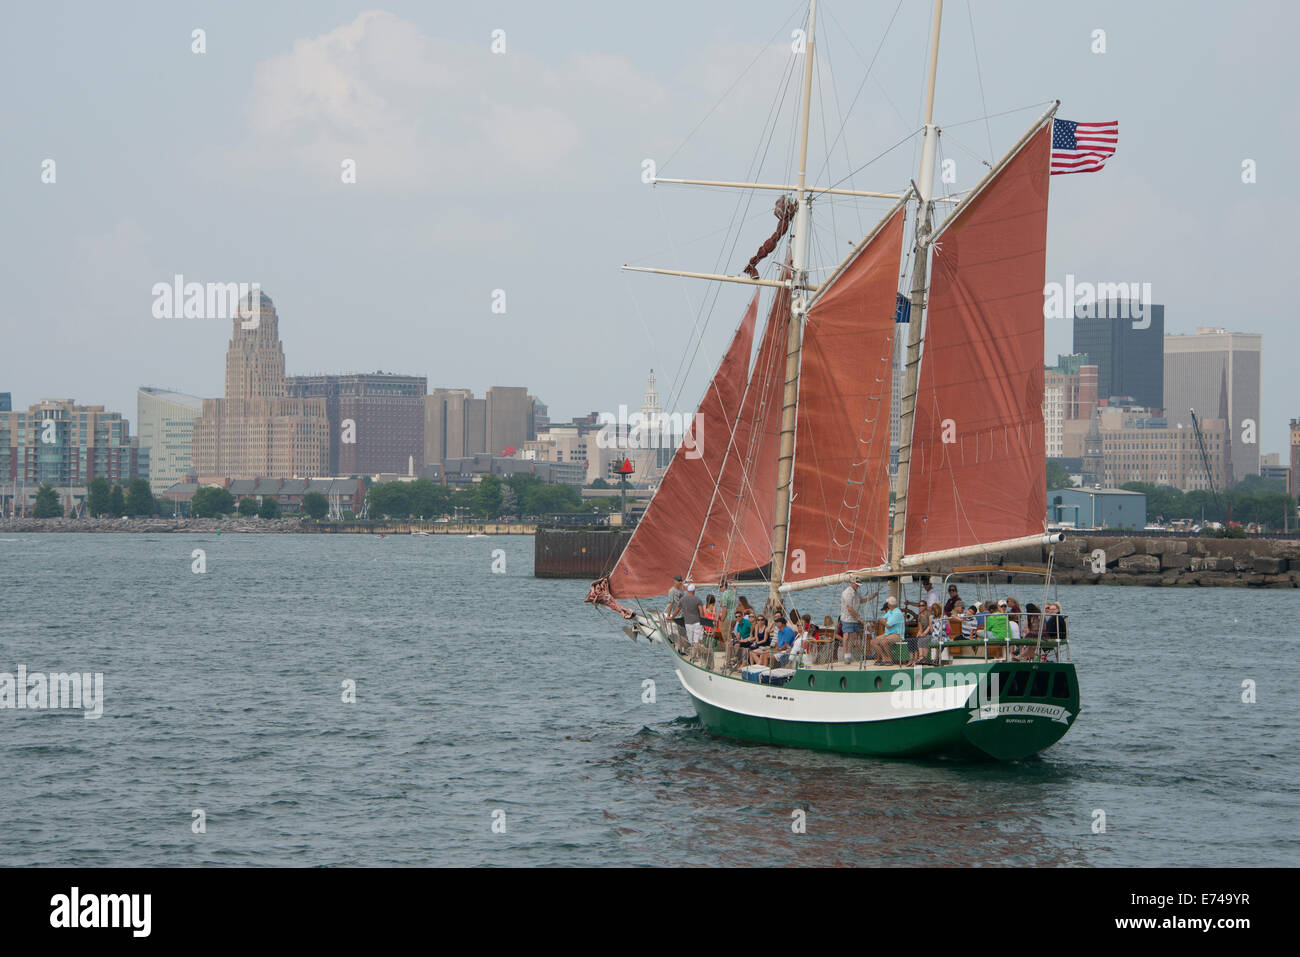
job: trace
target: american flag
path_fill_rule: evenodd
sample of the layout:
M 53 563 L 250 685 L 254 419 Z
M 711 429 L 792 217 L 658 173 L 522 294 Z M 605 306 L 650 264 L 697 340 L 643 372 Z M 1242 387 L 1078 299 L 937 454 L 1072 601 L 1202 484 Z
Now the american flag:
M 1051 175 L 1098 171 L 1115 152 L 1118 138 L 1118 122 L 1085 123 L 1054 119 L 1052 133 Z

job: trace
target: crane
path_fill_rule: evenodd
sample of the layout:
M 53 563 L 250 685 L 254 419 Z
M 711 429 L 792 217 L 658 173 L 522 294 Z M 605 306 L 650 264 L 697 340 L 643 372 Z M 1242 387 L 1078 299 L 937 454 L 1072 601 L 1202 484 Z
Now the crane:
M 1218 493 L 1210 465 L 1202 431 L 1194 409 L 1189 409 L 1193 426 L 1201 457 L 1204 466 L 1211 491 L 1217 506 L 1222 510 L 1223 506 Z M 1225 527 L 1231 520 L 1231 503 L 1229 503 L 1226 510 Z

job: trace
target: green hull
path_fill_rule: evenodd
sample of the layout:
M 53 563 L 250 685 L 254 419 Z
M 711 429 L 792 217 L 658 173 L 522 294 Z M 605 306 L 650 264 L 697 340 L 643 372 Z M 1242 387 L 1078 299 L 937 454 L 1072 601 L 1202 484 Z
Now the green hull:
M 777 687 L 757 685 L 703 670 L 674 652 L 680 674 L 705 729 L 720 737 L 761 744 L 884 757 L 950 757 L 979 760 L 1015 760 L 1032 756 L 1051 746 L 1068 731 L 1079 713 L 1079 689 L 1073 663 L 977 661 L 922 669 L 922 687 L 926 676 L 960 673 L 997 676 L 998 695 L 995 708 L 988 709 L 977 720 L 971 715 L 981 703 L 974 689 L 954 707 L 894 717 L 879 717 L 900 674 L 906 674 L 909 684 L 918 673 L 913 669 L 824 670 L 813 668 L 798 670 L 788 684 Z M 801 719 L 796 714 L 819 711 L 822 703 L 812 695 L 853 696 L 873 715 L 869 721 Z M 790 691 L 798 692 L 790 718 L 755 713 L 765 696 Z M 752 697 L 758 704 L 723 706 L 705 699 L 708 693 L 728 691 L 720 682 L 739 682 L 757 691 L 729 689 L 733 703 L 738 693 Z M 703 679 L 707 684 L 699 692 L 692 687 Z M 878 694 L 885 699 L 865 700 Z

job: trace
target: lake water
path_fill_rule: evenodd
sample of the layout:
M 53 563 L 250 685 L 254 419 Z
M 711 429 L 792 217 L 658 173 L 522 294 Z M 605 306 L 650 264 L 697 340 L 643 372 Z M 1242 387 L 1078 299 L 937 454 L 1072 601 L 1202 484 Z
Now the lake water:
M 587 583 L 533 579 L 531 537 L 0 534 L 0 671 L 103 673 L 103 716 L 89 721 L 74 711 L 0 709 L 0 825 L 8 865 L 394 865 L 965 864 L 1243 866 L 1300 864 L 1300 781 L 1294 744 L 1300 729 L 1300 590 L 1061 588 L 1082 689 L 1082 714 L 1064 739 L 1035 760 L 1000 765 L 856 758 L 731 743 L 704 734 L 662 648 L 628 641 L 614 617 L 581 604 Z M 828 591 L 797 603 L 819 619 L 835 605 Z M 1001 588 L 1041 605 L 1041 587 Z M 806 815 L 806 833 L 791 831 L 794 811 Z M 1242 702 L 1245 681 L 1255 682 L 1256 703 Z M 194 548 L 205 552 L 206 571 L 194 573 Z M 356 703 L 344 703 L 344 682 L 355 682 Z M 643 702 L 645 679 L 655 682 L 653 703 Z M 206 831 L 193 832 L 200 808 Z

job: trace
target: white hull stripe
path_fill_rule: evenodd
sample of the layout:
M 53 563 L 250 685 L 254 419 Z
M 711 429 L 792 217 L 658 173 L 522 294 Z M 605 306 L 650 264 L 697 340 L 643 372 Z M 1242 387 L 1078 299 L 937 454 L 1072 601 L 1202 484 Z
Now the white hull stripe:
M 903 691 L 862 692 L 854 693 L 834 691 L 821 692 L 758 684 L 714 674 L 690 667 L 678 667 L 676 673 L 687 692 L 695 698 L 721 710 L 749 716 L 791 721 L 827 723 L 856 723 L 895 720 L 960 709 L 966 705 L 976 687 L 975 683 L 958 684 L 948 687 Z

